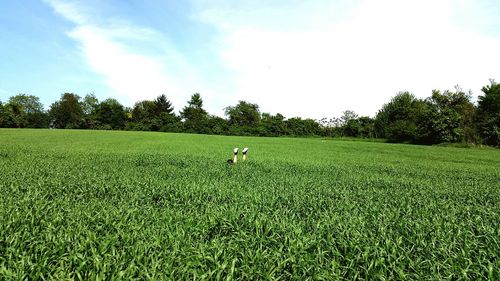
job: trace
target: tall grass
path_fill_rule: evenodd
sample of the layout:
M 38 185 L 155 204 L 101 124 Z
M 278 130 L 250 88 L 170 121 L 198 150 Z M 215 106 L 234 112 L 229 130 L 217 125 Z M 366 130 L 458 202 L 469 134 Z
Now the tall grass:
M 128 279 L 279 279 L 284 280 L 331 279 L 500 279 L 500 151 L 487 150 L 312 139 L 236 137 L 130 132 L 42 130 L 0 130 L 0 279 L 78 279 L 83 280 Z M 248 161 L 231 166 L 226 164 L 233 147 L 250 147 Z

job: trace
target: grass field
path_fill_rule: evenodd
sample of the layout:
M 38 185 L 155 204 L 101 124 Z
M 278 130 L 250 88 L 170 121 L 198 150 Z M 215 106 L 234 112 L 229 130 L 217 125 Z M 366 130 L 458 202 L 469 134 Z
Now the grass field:
M 282 279 L 422 279 L 500 279 L 500 150 L 417 146 L 371 142 L 305 139 L 234 137 L 135 132 L 44 130 L 15 130 L 1 129 L 0 137 L 0 279 L 79 279 L 90 280 L 113 279 Z M 232 166 L 226 164 L 233 147 L 250 147 L 248 161 Z

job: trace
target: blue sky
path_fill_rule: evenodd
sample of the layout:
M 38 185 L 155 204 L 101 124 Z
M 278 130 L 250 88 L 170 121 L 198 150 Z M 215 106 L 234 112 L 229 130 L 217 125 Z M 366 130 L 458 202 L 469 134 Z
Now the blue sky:
M 240 99 L 260 104 L 262 111 L 283 114 L 288 117 L 298 116 L 315 118 L 339 116 L 343 110 L 354 110 L 360 114 L 373 116 L 380 107 L 399 91 L 410 91 L 421 97 L 429 96 L 432 89 L 452 89 L 456 85 L 472 90 L 475 98 L 491 78 L 500 80 L 500 2 L 493 0 L 266 0 L 241 1 L 233 0 L 140 1 L 136 0 L 25 0 L 0 1 L 0 100 L 5 101 L 14 94 L 25 93 L 39 96 L 46 107 L 66 91 L 83 95 L 94 92 L 99 99 L 114 97 L 129 107 L 139 100 L 150 99 L 164 93 L 172 100 L 177 110 L 184 106 L 192 93 L 200 92 L 209 112 L 222 116 L 224 106 L 234 105 Z

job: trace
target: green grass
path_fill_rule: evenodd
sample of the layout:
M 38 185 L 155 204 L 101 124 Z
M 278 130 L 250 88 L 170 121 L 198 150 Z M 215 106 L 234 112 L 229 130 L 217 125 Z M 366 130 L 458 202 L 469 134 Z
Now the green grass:
M 314 139 L 235 137 L 133 132 L 45 130 L 14 130 L 2 129 L 0 136 L 0 279 L 79 279 L 90 280 L 113 279 L 270 279 L 293 280 L 318 279 L 453 279 L 500 279 L 500 151 L 492 149 L 470 149 Z M 232 147 L 250 147 L 248 162 L 232 166 L 226 164 Z

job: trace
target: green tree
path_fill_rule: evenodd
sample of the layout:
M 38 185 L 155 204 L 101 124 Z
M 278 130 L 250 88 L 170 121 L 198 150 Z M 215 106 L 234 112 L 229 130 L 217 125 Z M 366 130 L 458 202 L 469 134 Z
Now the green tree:
M 53 123 L 56 128 L 66 128 L 70 129 L 75 128 L 81 128 L 84 121 L 83 119 L 84 115 L 81 102 L 81 98 L 77 95 L 73 93 L 63 93 L 60 100 L 55 102 L 50 106 L 49 115 Z
M 163 93 L 154 100 L 156 117 L 155 115 L 155 124 L 159 124 L 159 128 L 154 127 L 152 129 L 167 132 L 182 132 L 182 123 L 180 119 L 174 112 L 174 108 L 172 104 Z
M 261 117 L 258 104 L 254 104 L 244 101 L 239 101 L 237 105 L 227 107 L 224 109 L 226 117 L 227 115 L 229 120 L 228 120 L 230 127 L 230 135 L 258 135 L 260 130 L 259 126 Z
M 5 127 L 9 127 L 8 125 L 7 118 L 8 118 L 6 110 L 2 102 L 0 100 L 0 127 L 5 128 Z
M 372 138 L 377 137 L 375 131 L 375 120 L 372 118 L 365 116 L 361 117 L 357 119 L 361 127 L 360 133 L 359 136 L 365 138 Z
M 171 102 L 170 102 L 166 96 L 166 95 L 163 94 L 159 96 L 154 100 L 155 108 L 155 112 L 157 116 L 158 116 L 162 114 L 168 114 L 172 115 L 174 109 Z
M 410 142 L 415 141 L 417 125 L 417 118 L 419 113 L 423 107 L 423 102 L 419 100 L 412 94 L 408 92 L 401 92 L 394 97 L 393 97 L 389 103 L 385 104 L 377 114 L 375 121 L 375 129 L 378 136 L 387 138 L 389 141 L 396 142 Z
M 229 118 L 229 124 L 234 127 L 238 129 L 242 133 L 252 133 L 259 124 L 261 118 L 258 104 L 254 104 L 244 101 L 239 101 L 236 106 L 230 106 L 225 108 L 225 113 Z
M 321 119 L 317 122 L 320 124 L 322 130 L 321 135 L 327 137 L 338 137 L 343 135 L 344 133 L 342 129 L 343 121 L 339 118 L 335 117 L 331 118 L 326 118 L 326 117 Z
M 131 118 L 134 124 L 129 124 L 128 129 L 155 131 L 163 131 L 178 132 L 182 130 L 182 124 L 179 117 L 174 114 L 172 105 L 165 95 L 161 95 L 152 101 L 146 100 L 136 103 L 131 113 Z
M 153 101 L 147 100 L 142 100 L 144 101 L 136 102 L 132 110 L 132 120 L 135 122 L 140 122 L 144 120 L 145 119 L 150 119 L 154 117 L 155 115 L 155 105 Z
M 38 97 L 31 95 L 22 94 L 18 94 L 18 95 L 10 97 L 8 103 L 4 107 L 5 113 L 8 117 L 9 122 L 12 127 L 25 128 L 40 128 L 47 127 L 48 123 L 47 115 L 44 110 L 43 106 Z
M 115 99 L 106 99 L 97 106 L 96 113 L 96 119 L 99 125 L 99 128 L 104 129 L 124 129 L 127 117 L 124 107 Z
M 299 117 L 296 117 L 285 120 L 286 127 L 286 131 L 288 135 L 295 136 L 310 136 L 319 135 L 321 131 L 320 125 L 315 120 L 311 119 L 303 119 Z
M 84 127 L 87 128 L 91 128 L 89 129 L 95 128 L 98 126 L 96 113 L 99 106 L 99 101 L 93 92 L 92 94 L 88 94 L 83 98 L 82 105 L 82 109 L 84 116 Z
M 340 118 L 342 136 L 357 137 L 359 137 L 361 133 L 362 129 L 362 127 L 358 119 L 359 118 L 357 114 L 353 111 L 351 110 L 346 110 Z
M 15 105 L 19 107 L 20 111 L 27 113 L 30 113 L 43 112 L 43 106 L 38 97 L 31 95 L 22 94 L 18 94 L 18 95 L 10 97 L 9 100 L 8 104 Z
M 274 137 L 286 135 L 287 131 L 286 125 L 285 122 L 285 118 L 282 114 L 278 113 L 276 115 L 272 115 L 268 113 L 263 113 L 262 115 L 261 122 L 262 126 L 261 135 L 266 136 L 272 136 Z
M 477 113 L 476 118 L 477 129 L 484 144 L 500 147 L 500 84 L 491 79 L 490 85 L 488 85 L 482 88 L 483 96 L 479 96 Z
M 358 119 L 349 119 L 342 127 L 343 134 L 344 136 L 355 137 L 360 137 L 361 135 L 362 127 Z
M 424 105 L 417 118 L 417 125 L 416 142 L 421 143 L 430 144 L 448 142 L 473 142 L 475 137 L 473 125 L 473 119 L 475 108 L 471 101 L 471 95 L 467 94 L 457 87 L 457 92 L 446 91 L 442 93 L 434 89 L 431 96 L 424 101 Z
M 208 127 L 207 133 L 209 134 L 224 135 L 229 133 L 229 125 L 227 120 L 221 117 L 212 115 L 207 116 L 207 129 Z
M 134 130 L 142 130 L 146 131 L 157 130 L 161 127 L 160 121 L 156 119 L 156 105 L 154 101 L 146 100 L 142 100 L 144 101 L 136 102 L 131 112 L 131 118 L 134 124 Z
M 19 127 L 17 123 L 16 124 L 16 119 L 13 110 L 13 108 L 7 104 L 3 104 L 3 106 L 0 102 L 0 127 L 7 128 L 14 128 Z
M 199 93 L 194 93 L 191 97 L 190 101 L 188 101 L 188 105 L 180 112 L 180 116 L 184 119 L 184 125 L 185 131 L 189 132 L 200 133 L 207 133 L 207 123 L 208 113 L 203 108 L 203 101 Z
M 99 106 L 99 101 L 97 97 L 93 93 L 91 94 L 87 94 L 83 99 L 81 104 L 82 110 L 85 115 L 89 115 L 96 111 Z
M 343 125 L 344 125 L 350 121 L 350 120 L 354 120 L 358 118 L 358 114 L 351 110 L 345 110 L 342 117 L 340 117 L 340 119 Z

